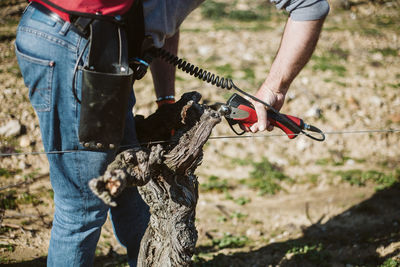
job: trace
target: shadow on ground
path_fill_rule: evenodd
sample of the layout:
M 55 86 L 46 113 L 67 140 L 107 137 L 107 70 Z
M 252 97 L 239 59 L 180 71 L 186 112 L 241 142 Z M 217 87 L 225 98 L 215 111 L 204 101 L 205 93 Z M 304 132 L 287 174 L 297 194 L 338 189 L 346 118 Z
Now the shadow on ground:
M 114 255 L 109 255 L 99 256 L 95 258 L 94 267 L 115 266 L 128 266 L 127 264 L 126 255 L 122 255 L 115 253 L 112 254 Z M 0 263 L 0 266 L 15 267 L 42 267 L 46 266 L 47 259 L 46 255 L 42 257 L 38 258 L 32 260 L 15 263 Z
M 220 254 L 209 260 L 200 260 L 194 265 L 197 267 L 222 266 L 239 267 L 250 266 L 254 267 L 274 265 L 285 266 L 377 266 L 382 264 L 388 259 L 400 254 L 400 246 L 391 248 L 386 256 L 382 258 L 376 250 L 386 248 L 394 242 L 400 242 L 400 184 L 396 184 L 391 187 L 377 192 L 370 198 L 352 207 L 323 224 L 316 223 L 303 230 L 304 235 L 300 238 L 277 243 L 272 243 L 259 249 L 249 252 L 243 252 L 226 255 Z M 200 248 L 196 252 L 210 252 L 209 248 Z
M 394 242 L 400 242 L 400 183 L 391 187 L 377 192 L 370 198 L 334 217 L 324 224 L 316 223 L 303 230 L 304 235 L 300 238 L 277 243 L 273 243 L 259 249 L 249 252 L 243 252 L 226 255 L 220 254 L 207 261 L 200 259 L 194 266 L 199 267 L 241 267 L 248 266 L 257 267 L 273 265 L 288 266 L 299 266 L 303 267 L 312 266 L 378 266 L 382 264 L 388 259 L 400 254 L 400 246 L 392 248 L 387 256 L 381 257 L 376 250 L 386 248 Z M 123 255 L 108 255 L 96 257 L 95 266 L 123 266 L 127 264 Z M 46 257 L 41 257 L 36 259 L 18 263 L 0 264 L 4 266 L 33 267 L 46 265 Z M 199 247 L 197 252 L 210 252 L 213 248 Z
M 47 257 L 43 256 L 44 257 L 37 258 L 30 260 L 21 262 L 13 263 L 0 263 L 0 266 L 15 267 L 39 267 L 46 266 L 46 263 Z

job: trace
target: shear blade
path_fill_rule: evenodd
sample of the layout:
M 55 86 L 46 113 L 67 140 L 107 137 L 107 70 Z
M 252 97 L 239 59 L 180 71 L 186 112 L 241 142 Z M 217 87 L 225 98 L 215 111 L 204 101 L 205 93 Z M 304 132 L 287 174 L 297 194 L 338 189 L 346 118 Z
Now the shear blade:
M 231 113 L 231 109 L 228 105 L 221 103 L 215 103 L 215 104 L 208 106 L 212 109 L 220 113 L 221 115 L 226 117 L 227 115 Z
M 234 120 L 245 119 L 249 117 L 249 112 L 246 111 L 238 108 L 232 107 L 230 107 L 231 111 L 230 113 L 226 115 L 227 118 L 234 119 Z

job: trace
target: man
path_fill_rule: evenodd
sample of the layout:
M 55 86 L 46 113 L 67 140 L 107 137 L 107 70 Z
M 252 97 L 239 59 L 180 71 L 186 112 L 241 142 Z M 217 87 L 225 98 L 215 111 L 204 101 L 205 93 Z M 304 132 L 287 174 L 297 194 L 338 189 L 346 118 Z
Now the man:
M 109 209 L 117 239 L 127 248 L 130 266 L 136 266 L 137 256 L 141 238 L 147 225 L 149 216 L 148 209 L 135 188 L 125 191 L 117 201 L 119 206 L 110 209 L 89 190 L 88 181 L 103 174 L 107 166 L 115 156 L 117 149 L 89 150 L 82 146 L 78 137 L 81 106 L 77 101 L 82 93 L 82 70 L 76 66 L 84 66 L 87 62 L 88 54 L 86 50 L 88 39 L 71 25 L 69 11 L 112 16 L 122 15 L 131 7 L 133 0 L 102 1 L 98 0 L 76 0 L 72 1 L 52 0 L 61 10 L 54 7 L 44 0 L 33 0 L 24 12 L 17 31 L 16 52 L 20 68 L 26 85 L 29 89 L 29 98 L 39 118 L 43 142 L 46 151 L 71 151 L 63 153 L 49 153 L 48 158 L 50 165 L 50 178 L 54 192 L 55 211 L 48 254 L 48 266 L 92 266 L 96 246 Z M 283 104 L 285 96 L 291 82 L 309 59 L 317 42 L 324 18 L 329 10 L 329 6 L 325 0 L 278 0 L 276 3 L 279 8 L 286 8 L 291 14 L 285 29 L 280 47 L 266 80 L 255 95 L 279 110 Z M 162 46 L 173 53 L 177 52 L 179 36 L 178 29 L 184 18 L 203 0 L 183 1 L 143 0 L 145 33 L 153 38 L 156 47 Z M 174 91 L 175 68 L 156 59 L 151 67 L 158 104 L 173 102 Z M 136 143 L 133 116 L 131 111 L 135 101 L 133 93 L 130 98 L 124 133 L 124 138 L 120 145 Z M 246 130 L 253 132 L 273 129 L 267 120 L 265 107 L 254 102 L 259 121 Z

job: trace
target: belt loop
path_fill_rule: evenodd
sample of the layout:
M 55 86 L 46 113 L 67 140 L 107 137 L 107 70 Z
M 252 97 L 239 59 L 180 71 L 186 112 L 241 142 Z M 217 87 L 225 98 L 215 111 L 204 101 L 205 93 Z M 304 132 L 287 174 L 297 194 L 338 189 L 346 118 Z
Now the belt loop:
M 31 5 L 32 2 L 29 2 L 28 4 L 24 9 L 22 13 L 23 15 Z
M 65 20 L 64 24 L 60 30 L 59 33 L 60 34 L 65 36 L 69 29 L 71 25 L 70 22 L 66 21 Z

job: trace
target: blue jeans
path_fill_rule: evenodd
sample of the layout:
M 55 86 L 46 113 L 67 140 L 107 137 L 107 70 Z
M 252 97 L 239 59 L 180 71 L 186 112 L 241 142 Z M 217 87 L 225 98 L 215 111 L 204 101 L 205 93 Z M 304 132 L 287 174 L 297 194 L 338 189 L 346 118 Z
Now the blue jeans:
M 73 95 L 72 88 L 73 70 L 79 55 L 86 44 L 86 40 L 71 30 L 69 22 L 61 22 L 46 15 L 32 6 L 28 6 L 22 17 L 17 31 L 16 46 L 16 53 L 18 61 L 25 84 L 29 89 L 29 99 L 38 116 L 45 152 L 56 151 L 77 150 L 75 152 L 48 154 L 48 158 L 50 165 L 50 178 L 54 193 L 55 210 L 48 254 L 48 266 L 92 266 L 97 243 L 99 238 L 102 226 L 106 220 L 109 207 L 94 195 L 88 187 L 88 181 L 103 174 L 108 164 L 114 159 L 116 151 L 112 150 L 104 152 L 86 151 L 79 143 L 78 134 L 80 107 Z M 127 248 L 130 266 L 136 266 L 137 256 L 140 243 L 149 219 L 149 213 L 148 208 L 139 195 L 135 187 L 124 192 L 117 201 L 118 206 L 110 210 L 112 220 L 115 233 L 119 241 Z M 133 91 L 130 101 L 130 111 L 127 117 L 125 133 L 123 144 L 131 144 L 136 142 L 136 138 L 132 110 L 135 101 Z M 76 79 L 77 95 L 81 96 L 81 74 L 79 70 Z M 86 59 L 87 50 L 82 59 Z

